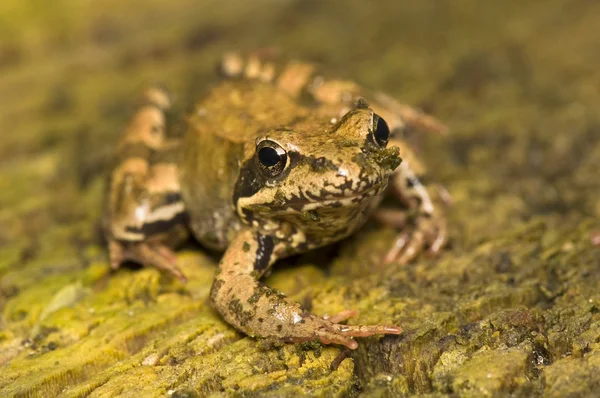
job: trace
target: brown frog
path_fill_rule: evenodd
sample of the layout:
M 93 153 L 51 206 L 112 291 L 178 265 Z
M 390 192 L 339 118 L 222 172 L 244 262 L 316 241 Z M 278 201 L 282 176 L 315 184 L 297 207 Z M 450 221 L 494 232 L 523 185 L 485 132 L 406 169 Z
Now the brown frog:
M 227 54 L 220 65 L 225 79 L 207 93 L 187 118 L 188 129 L 182 141 L 166 138 L 165 113 L 171 105 L 166 91 L 156 88 L 146 90 L 144 104 L 138 108 L 117 149 L 118 162 L 112 173 L 105 221 L 111 264 L 116 269 L 126 259 L 168 271 L 184 282 L 185 277 L 177 266 L 173 248 L 188 237 L 189 232 L 206 247 L 224 252 L 215 275 L 210 295 L 212 302 L 227 322 L 249 335 L 289 342 L 316 341 L 341 344 L 353 349 L 358 346 L 353 337 L 402 333 L 398 326 L 359 326 L 339 324 L 354 313 L 350 310 L 326 319 L 311 314 L 297 303 L 259 281 L 277 260 L 336 242 L 355 232 L 372 216 L 401 230 L 397 240 L 381 263 L 408 262 L 424 249 L 437 253 L 445 242 L 445 224 L 417 176 L 422 167 L 403 140 L 390 141 L 390 132 L 410 126 L 442 132 L 445 127 L 433 119 L 380 93 L 371 93 L 348 80 L 328 80 L 319 75 L 312 64 L 293 62 L 278 67 L 265 56 Z M 377 209 L 387 190 L 405 205 L 404 209 Z

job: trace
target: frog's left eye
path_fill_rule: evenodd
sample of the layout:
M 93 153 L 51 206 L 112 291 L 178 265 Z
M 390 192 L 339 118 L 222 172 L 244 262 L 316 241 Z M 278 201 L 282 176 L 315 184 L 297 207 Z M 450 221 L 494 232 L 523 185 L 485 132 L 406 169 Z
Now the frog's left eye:
M 268 177 L 275 177 L 283 171 L 287 162 L 287 153 L 280 145 L 273 141 L 269 140 L 263 140 L 258 144 L 256 153 L 257 163 L 262 173 Z
M 386 121 L 378 115 L 374 113 L 373 118 L 373 137 L 377 145 L 383 148 L 386 146 L 389 139 L 390 133 L 389 127 Z

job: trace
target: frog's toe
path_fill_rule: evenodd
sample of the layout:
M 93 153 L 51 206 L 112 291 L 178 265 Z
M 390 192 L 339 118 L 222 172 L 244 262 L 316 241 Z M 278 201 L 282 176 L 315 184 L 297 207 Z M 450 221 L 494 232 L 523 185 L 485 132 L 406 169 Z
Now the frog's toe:
M 352 337 L 339 334 L 328 330 L 317 333 L 319 341 L 323 344 L 334 344 L 343 345 L 353 350 L 358 347 L 358 344 Z
M 177 261 L 177 257 L 174 251 L 169 248 L 166 246 L 161 245 L 157 247 L 156 246 L 156 251 L 170 263 L 174 265 L 176 265 Z
M 376 220 L 382 224 L 395 228 L 399 230 L 405 228 L 408 223 L 409 219 L 408 213 L 406 211 L 390 208 L 380 208 L 375 211 L 373 216 Z
M 417 225 L 409 231 L 399 234 L 391 248 L 387 252 L 383 261 L 385 265 L 394 262 L 405 264 L 411 261 L 426 249 L 429 254 L 436 254 L 442 249 L 447 240 L 445 221 L 441 218 L 432 217 L 417 219 Z
M 300 342 L 313 341 L 317 340 L 324 344 L 336 344 L 343 345 L 351 349 L 356 349 L 358 345 L 354 338 L 375 335 L 400 334 L 403 330 L 399 326 L 387 325 L 345 325 L 333 321 L 342 321 L 352 316 L 356 315 L 356 311 L 348 310 L 331 317 L 324 317 L 322 318 L 312 314 L 304 317 L 303 322 L 294 324 L 292 328 L 288 329 L 286 337 L 281 336 L 285 342 Z
M 118 265 L 125 260 L 129 260 L 137 262 L 143 265 L 152 266 L 170 273 L 183 283 L 187 282 L 187 278 L 179 268 L 176 262 L 176 257 L 172 250 L 163 245 L 157 244 L 143 243 L 135 243 L 131 244 L 125 248 L 121 247 L 121 256 L 114 258 Z M 111 256 L 111 264 L 114 267 L 113 259 Z
M 366 337 L 374 335 L 384 335 L 393 334 L 397 335 L 402 333 L 402 328 L 390 325 L 352 325 L 330 324 L 328 327 L 317 330 L 316 334 L 320 341 L 325 344 L 338 344 L 343 345 L 351 349 L 356 349 L 358 346 L 357 342 L 352 338 L 357 337 Z
M 345 310 L 341 312 L 334 315 L 329 316 L 327 315 L 323 316 L 323 319 L 333 323 L 339 323 L 349 319 L 358 315 L 358 311 L 356 310 Z
M 170 249 L 165 246 L 150 247 L 149 245 L 144 245 L 141 249 L 141 254 L 147 260 L 143 262 L 157 268 L 168 272 L 177 278 L 180 282 L 185 283 L 187 282 L 187 278 L 179 268 L 176 262 L 176 256 Z
M 406 257 L 406 253 L 404 251 L 405 247 L 407 247 L 410 241 L 412 244 L 410 245 L 414 247 L 416 241 L 413 238 L 411 241 L 411 234 L 406 232 L 405 232 L 398 235 L 395 240 L 392 246 L 388 251 L 384 257 L 383 262 L 385 264 L 389 264 L 395 261 L 400 259 L 402 257 Z
M 223 55 L 218 66 L 219 71 L 222 76 L 226 78 L 243 78 L 253 80 L 259 80 L 268 83 L 272 82 L 275 78 L 276 72 L 275 64 L 272 62 L 272 58 L 275 58 L 277 51 L 271 48 L 263 48 L 245 55 L 235 52 L 228 52 Z
M 445 226 L 444 227 L 437 231 L 437 232 L 432 238 L 429 244 L 429 247 L 428 252 L 435 255 L 436 254 L 444 247 L 447 242 L 447 235 L 446 231 Z
M 595 231 L 590 234 L 590 240 L 592 244 L 592 245 L 600 247 L 600 230 L 596 231 Z
M 108 244 L 109 252 L 109 260 L 111 268 L 115 270 L 119 268 L 121 264 L 125 259 L 123 248 L 121 244 L 115 240 L 111 239 Z

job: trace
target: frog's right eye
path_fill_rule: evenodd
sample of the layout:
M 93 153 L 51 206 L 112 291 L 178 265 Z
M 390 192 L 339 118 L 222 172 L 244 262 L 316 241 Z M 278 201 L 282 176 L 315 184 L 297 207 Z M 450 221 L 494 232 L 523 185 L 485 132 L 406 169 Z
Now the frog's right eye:
M 381 148 L 385 148 L 388 142 L 390 134 L 390 130 L 388 124 L 383 118 L 376 114 L 373 114 L 373 137 L 376 144 Z
M 287 153 L 280 145 L 273 141 L 269 140 L 262 140 L 257 146 L 256 156 L 258 167 L 265 176 L 270 177 L 275 177 L 283 171 L 287 162 Z

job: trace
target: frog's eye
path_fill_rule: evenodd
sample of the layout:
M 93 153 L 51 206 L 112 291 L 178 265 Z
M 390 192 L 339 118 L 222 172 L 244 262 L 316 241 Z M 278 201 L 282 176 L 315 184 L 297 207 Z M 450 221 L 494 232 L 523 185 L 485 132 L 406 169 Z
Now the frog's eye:
M 280 145 L 273 141 L 269 140 L 263 140 L 257 146 L 257 163 L 262 173 L 268 177 L 275 177 L 283 171 L 287 162 L 287 155 L 285 150 Z
M 373 118 L 373 137 L 376 144 L 382 148 L 386 146 L 389 139 L 390 132 L 389 127 L 386 121 L 378 115 L 374 113 Z

